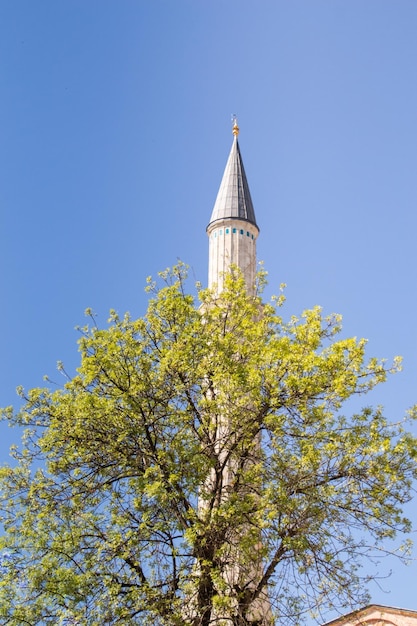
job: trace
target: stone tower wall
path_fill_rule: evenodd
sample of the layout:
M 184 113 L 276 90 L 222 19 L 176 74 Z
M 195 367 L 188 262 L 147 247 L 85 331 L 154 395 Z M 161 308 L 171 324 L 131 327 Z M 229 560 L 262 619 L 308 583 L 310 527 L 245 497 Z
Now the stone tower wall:
M 240 268 L 243 273 L 248 291 L 253 291 L 255 287 L 256 267 L 256 242 L 259 232 L 256 226 L 244 220 L 230 218 L 222 220 L 217 220 L 209 225 L 208 229 L 209 243 L 209 271 L 208 284 L 210 288 L 217 284 L 217 291 L 221 292 L 223 285 L 223 276 L 233 264 Z

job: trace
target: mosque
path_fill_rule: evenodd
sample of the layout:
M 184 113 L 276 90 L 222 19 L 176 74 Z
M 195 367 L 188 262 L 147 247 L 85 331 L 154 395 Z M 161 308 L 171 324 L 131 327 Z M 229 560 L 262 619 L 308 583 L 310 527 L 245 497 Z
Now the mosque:
M 209 241 L 209 260 L 208 285 L 220 292 L 222 288 L 224 275 L 232 265 L 239 267 L 243 274 L 249 292 L 254 291 L 256 271 L 256 242 L 259 232 L 249 188 L 238 142 L 239 129 L 237 119 L 233 118 L 233 142 L 207 230 Z M 372 604 L 329 622 L 323 626 L 417 626 L 417 611 Z M 271 623 L 268 616 L 270 609 L 266 600 L 262 608 L 265 626 Z

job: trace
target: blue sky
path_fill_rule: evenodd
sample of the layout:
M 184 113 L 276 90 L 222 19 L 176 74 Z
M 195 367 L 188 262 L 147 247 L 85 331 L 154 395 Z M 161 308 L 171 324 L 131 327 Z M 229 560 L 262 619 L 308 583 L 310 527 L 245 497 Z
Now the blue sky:
M 370 354 L 390 359 L 400 353 L 404 358 L 404 371 L 364 401 L 385 404 L 387 415 L 398 420 L 417 399 L 416 248 L 417 216 L 417 2 L 413 0 L 117 0 L 2 0 L 0 7 L 0 300 L 0 405 L 17 404 L 16 385 L 42 386 L 44 373 L 59 381 L 55 363 L 61 359 L 72 373 L 78 362 L 75 325 L 84 324 L 84 309 L 91 306 L 104 326 L 110 308 L 140 316 L 146 310 L 145 277 L 175 263 L 179 257 L 191 266 L 194 278 L 206 283 L 208 243 L 205 232 L 232 140 L 230 116 L 236 112 L 241 130 L 240 145 L 260 229 L 258 252 L 270 274 L 269 293 L 276 292 L 281 281 L 287 283 L 287 315 L 296 314 L 316 304 L 344 315 L 344 334 L 367 337 Z M 394 562 L 379 565 L 381 574 L 392 568 L 392 577 L 371 588 L 373 602 L 416 609 L 417 563 L 408 568 Z M 3 425 L 0 429 L 0 458 L 5 461 L 17 435 Z M 417 525 L 416 503 L 408 508 Z

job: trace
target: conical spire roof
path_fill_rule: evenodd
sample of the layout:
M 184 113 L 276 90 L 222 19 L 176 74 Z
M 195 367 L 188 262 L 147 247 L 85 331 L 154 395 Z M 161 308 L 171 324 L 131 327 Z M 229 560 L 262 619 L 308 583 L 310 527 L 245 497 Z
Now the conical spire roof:
M 234 121 L 233 132 L 234 138 L 230 154 L 225 169 L 211 217 L 210 224 L 220 219 L 235 218 L 250 222 L 257 227 L 254 209 L 239 147 L 238 138 L 239 130 L 236 119 Z

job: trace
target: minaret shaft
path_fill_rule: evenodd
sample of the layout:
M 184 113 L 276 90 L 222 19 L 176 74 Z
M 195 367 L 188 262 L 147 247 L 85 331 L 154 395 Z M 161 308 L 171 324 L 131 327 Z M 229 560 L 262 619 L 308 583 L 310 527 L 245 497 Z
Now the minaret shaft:
M 256 278 L 256 241 L 258 233 L 257 227 L 250 223 L 241 220 L 225 218 L 210 224 L 207 230 L 209 237 L 209 270 L 208 285 L 211 289 L 216 286 L 218 292 L 222 291 L 224 275 L 229 271 L 231 266 L 237 266 L 243 272 L 248 291 L 253 292 Z

